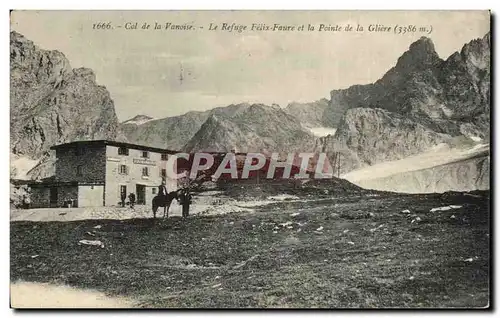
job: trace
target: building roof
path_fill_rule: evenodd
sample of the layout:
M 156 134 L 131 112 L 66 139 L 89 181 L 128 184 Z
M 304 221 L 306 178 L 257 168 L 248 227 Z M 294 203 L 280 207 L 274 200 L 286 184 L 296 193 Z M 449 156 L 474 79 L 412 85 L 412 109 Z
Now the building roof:
M 142 145 L 134 144 L 130 143 L 107 140 L 86 140 L 84 141 L 76 141 L 52 146 L 50 149 L 56 150 L 57 149 L 69 148 L 78 146 L 103 145 L 107 145 L 119 147 L 125 147 L 131 149 L 135 149 L 154 152 L 170 154 L 175 154 L 180 152 L 178 151 Z
M 103 181 L 65 181 L 49 180 L 37 181 L 33 180 L 27 184 L 32 187 L 47 187 L 68 186 L 72 186 L 91 185 L 103 185 L 106 183 Z

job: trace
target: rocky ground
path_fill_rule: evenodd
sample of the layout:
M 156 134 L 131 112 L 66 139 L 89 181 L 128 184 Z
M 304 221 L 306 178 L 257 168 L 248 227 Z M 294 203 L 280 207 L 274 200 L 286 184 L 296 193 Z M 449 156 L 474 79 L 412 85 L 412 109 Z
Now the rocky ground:
M 417 307 L 486 307 L 489 303 L 489 261 L 490 255 L 489 192 L 406 195 L 386 193 L 327 193 L 322 189 L 313 198 L 309 192 L 277 195 L 269 193 L 267 199 L 243 199 L 246 188 L 242 187 L 237 192 L 209 193 L 213 212 L 197 213 L 184 220 L 175 215 L 167 220 L 154 222 L 144 216 L 133 218 L 110 217 L 61 222 L 51 221 L 11 221 L 11 282 L 48 283 L 95 291 L 120 299 L 137 307 L 313 307 L 328 308 Z M 232 213 L 227 206 L 239 206 L 242 210 Z M 218 215 L 211 213 L 218 210 L 225 212 Z

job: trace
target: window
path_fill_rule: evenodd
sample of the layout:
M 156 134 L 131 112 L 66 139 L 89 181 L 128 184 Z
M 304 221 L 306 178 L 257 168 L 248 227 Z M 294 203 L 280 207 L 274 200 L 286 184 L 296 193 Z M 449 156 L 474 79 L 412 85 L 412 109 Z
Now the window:
M 77 176 L 82 176 L 83 174 L 83 168 L 80 164 L 78 167 L 77 165 Z
M 153 187 L 152 190 L 152 194 L 156 194 L 157 189 Z
M 127 193 L 127 186 L 125 185 L 120 185 L 120 194 Z
M 149 171 L 148 167 L 144 167 L 142 170 L 142 176 L 149 176 Z
M 166 169 L 161 169 L 161 176 L 162 178 L 166 178 Z
M 143 151 L 142 154 L 142 158 L 149 158 L 149 152 L 147 151 Z
M 166 153 L 162 153 L 161 156 L 161 160 L 163 161 L 167 161 L 168 159 L 168 157 Z
M 120 165 L 119 168 L 119 173 L 122 174 L 128 174 L 128 167 L 125 165 Z
M 128 156 L 129 154 L 129 150 L 127 148 L 123 147 L 119 147 L 118 150 L 118 154 L 120 155 L 124 155 Z

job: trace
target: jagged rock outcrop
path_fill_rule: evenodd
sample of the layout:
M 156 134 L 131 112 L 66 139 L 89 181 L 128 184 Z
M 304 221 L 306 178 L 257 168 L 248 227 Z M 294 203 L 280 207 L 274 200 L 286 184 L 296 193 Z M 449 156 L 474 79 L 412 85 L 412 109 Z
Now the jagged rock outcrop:
M 364 108 L 353 108 L 346 112 L 335 136 L 335 142 L 326 143 L 326 151 L 335 151 L 339 148 L 346 149 L 344 156 L 351 156 L 342 164 L 342 171 L 386 161 L 397 160 L 426 150 L 438 144 L 450 141 L 451 137 L 446 134 L 438 133 L 430 129 L 406 116 L 380 109 Z
M 245 152 L 259 151 L 264 153 L 290 151 L 310 151 L 314 146 L 314 137 L 304 129 L 298 119 L 288 114 L 277 106 L 268 106 L 261 104 L 241 104 L 233 105 L 229 108 L 217 109 L 212 113 L 183 149 L 187 151 L 217 151 L 224 152 L 228 151 Z
M 324 120 L 324 113 L 330 101 L 324 98 L 317 101 L 309 103 L 299 103 L 295 102 L 291 103 L 285 108 L 285 112 L 295 117 L 306 127 L 317 127 L 328 126 Z
M 345 90 L 332 91 L 329 107 L 325 111 L 325 119 L 337 127 L 336 136 L 324 139 L 321 146 L 333 150 L 342 148 L 346 157 L 342 170 L 344 171 L 389 160 L 394 160 L 418 153 L 438 144 L 462 135 L 475 139 L 488 139 L 489 132 L 490 88 L 490 42 L 489 33 L 484 38 L 474 40 L 464 46 L 460 53 L 453 54 L 445 61 L 439 58 L 430 39 L 423 37 L 411 45 L 408 51 L 399 58 L 395 66 L 388 71 L 381 79 L 372 84 L 353 86 Z
M 49 148 L 55 144 L 79 140 L 105 139 L 126 140 L 119 133 L 117 115 L 116 117 L 113 101 L 105 87 L 97 84 L 94 72 L 86 68 L 72 69 L 69 62 L 61 52 L 43 50 L 39 48 L 19 33 L 12 31 L 10 35 L 10 66 L 11 78 L 10 82 L 11 112 L 11 153 L 32 158 L 42 158 L 45 162 L 50 160 Z M 48 174 L 38 170 L 37 177 L 44 177 Z
M 346 89 L 332 91 L 329 107 L 325 111 L 325 121 L 334 126 L 339 125 L 342 117 L 348 109 L 369 107 L 385 109 L 389 111 L 408 114 L 426 114 L 435 117 L 436 108 L 440 108 L 439 103 L 434 99 L 435 91 L 439 89 L 439 84 L 436 78 L 439 73 L 439 67 L 442 61 L 435 51 L 434 45 L 429 38 L 424 37 L 411 44 L 408 51 L 399 58 L 395 66 L 388 71 L 382 78 L 372 84 L 352 86 Z
M 439 78 L 443 88 L 443 97 L 447 102 L 447 106 L 451 111 L 449 117 L 457 120 L 461 122 L 461 129 L 465 130 L 464 124 L 477 127 L 473 133 L 482 138 L 489 138 L 490 112 L 491 95 L 490 92 L 490 74 L 491 70 L 490 57 L 490 33 L 481 39 L 474 40 L 464 46 L 460 53 L 456 52 L 443 63 L 441 68 L 442 72 Z
M 335 90 L 331 92 L 331 98 L 329 106 L 325 111 L 325 117 L 333 124 L 339 122 L 341 116 L 347 109 L 364 107 L 371 108 L 380 108 L 409 116 L 438 132 L 454 135 L 460 134 L 460 127 L 465 123 L 477 125 L 483 138 L 489 132 L 485 124 L 489 119 L 490 91 L 490 34 L 488 33 L 481 39 L 474 40 L 464 46 L 460 53 L 456 52 L 444 61 L 438 55 L 431 40 L 425 36 L 410 45 L 409 49 L 398 60 L 395 66 L 388 71 L 381 79 L 372 84 L 353 86 L 345 90 Z M 475 116 L 487 116 L 478 120 Z

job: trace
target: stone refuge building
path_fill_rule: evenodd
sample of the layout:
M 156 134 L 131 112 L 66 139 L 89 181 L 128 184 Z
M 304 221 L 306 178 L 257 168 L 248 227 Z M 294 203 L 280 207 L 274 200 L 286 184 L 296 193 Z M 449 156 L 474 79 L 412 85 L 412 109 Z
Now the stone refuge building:
M 158 188 L 164 178 L 169 192 L 177 189 L 177 182 L 167 175 L 166 164 L 170 156 L 177 152 L 169 150 L 127 143 L 104 140 L 94 140 L 92 141 L 79 141 L 62 144 L 51 147 L 56 153 L 55 175 L 51 180 L 31 184 L 31 197 L 32 207 L 53 207 L 68 206 L 68 203 L 75 207 L 115 206 L 120 204 L 121 191 L 128 195 L 132 193 L 136 194 L 136 204 L 150 204 L 153 197 L 157 194 Z

